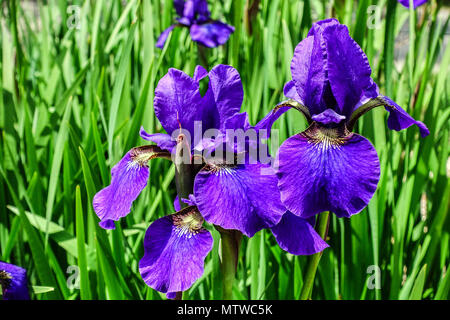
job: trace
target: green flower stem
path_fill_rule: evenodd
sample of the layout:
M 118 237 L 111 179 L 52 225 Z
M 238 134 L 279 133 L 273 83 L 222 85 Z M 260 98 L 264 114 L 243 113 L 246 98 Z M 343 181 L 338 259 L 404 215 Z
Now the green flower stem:
M 239 254 L 239 249 L 242 237 L 242 233 L 236 230 L 227 230 L 222 228 L 218 226 L 215 226 L 219 232 L 221 237 L 220 253 L 221 261 L 221 267 L 223 283 L 222 299 L 227 300 L 232 300 L 232 291 L 236 273 Z
M 308 266 L 306 275 L 304 281 L 300 296 L 300 300 L 308 300 L 310 297 L 312 292 L 312 288 L 320 259 L 323 251 L 315 254 L 311 256 Z M 326 239 L 328 228 L 330 213 L 328 212 L 322 212 L 319 216 L 318 222 L 317 223 L 316 230 L 323 239 Z

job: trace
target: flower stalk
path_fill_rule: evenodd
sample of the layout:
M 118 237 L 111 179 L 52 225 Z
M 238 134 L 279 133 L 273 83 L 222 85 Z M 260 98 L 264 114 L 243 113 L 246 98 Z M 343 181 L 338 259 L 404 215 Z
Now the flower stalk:
M 309 300 L 312 292 L 312 288 L 319 262 L 322 255 L 323 251 L 321 251 L 311 256 L 307 269 L 307 272 L 305 276 L 305 279 L 300 296 L 300 300 Z M 327 212 L 322 212 L 319 216 L 317 224 L 316 230 L 323 239 L 326 240 L 330 218 L 330 214 L 327 210 Z
M 239 250 L 242 237 L 242 232 L 235 230 L 230 230 L 224 229 L 216 225 L 215 227 L 220 232 L 221 240 L 219 249 L 220 251 L 221 265 L 222 277 L 223 281 L 222 288 L 222 300 L 232 300 L 232 291 L 236 273 L 239 255 Z

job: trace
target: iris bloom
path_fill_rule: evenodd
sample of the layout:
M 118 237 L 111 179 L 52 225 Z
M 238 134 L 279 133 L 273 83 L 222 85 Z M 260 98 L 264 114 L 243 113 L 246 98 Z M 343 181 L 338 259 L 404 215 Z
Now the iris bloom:
M 28 290 L 27 281 L 27 274 L 26 270 L 18 266 L 0 261 L 0 285 L 2 289 L 3 300 L 29 300 L 30 298 Z
M 419 129 L 423 138 L 430 133 L 423 123 L 415 120 L 404 110 L 391 99 L 380 94 L 377 86 L 371 78 L 371 70 L 367 57 L 359 46 L 349 35 L 348 28 L 332 18 L 315 23 L 306 38 L 297 45 L 291 65 L 292 79 L 285 85 L 284 92 L 286 96 L 294 100 L 280 105 L 291 105 L 303 112 L 309 123 L 309 127 L 304 131 L 287 139 L 278 150 L 279 164 L 277 171 L 282 202 L 294 214 L 305 219 L 324 211 L 332 211 L 339 217 L 348 217 L 361 211 L 368 204 L 376 189 L 380 173 L 380 165 L 376 150 L 368 140 L 360 135 L 352 132 L 353 127 L 360 116 L 376 106 L 384 106 L 389 113 L 387 122 L 388 128 L 398 131 L 416 125 Z
M 216 47 L 225 43 L 234 31 L 234 27 L 210 18 L 210 14 L 206 0 L 174 0 L 174 6 L 179 17 L 176 19 L 178 23 L 172 25 L 161 33 L 157 41 L 156 46 L 162 49 L 167 38 L 171 31 L 176 27 L 188 27 L 189 29 L 192 40 L 197 42 L 206 47 Z
M 101 220 L 100 225 L 105 228 L 114 228 L 114 221 L 129 213 L 132 203 L 145 186 L 149 175 L 148 160 L 157 157 L 167 157 L 175 153 L 182 142 L 188 142 L 188 164 L 192 164 L 194 181 L 192 195 L 187 199 L 182 199 L 188 206 L 182 209 L 178 200 L 174 201 L 177 212 L 154 221 L 147 230 L 144 240 L 145 253 L 139 264 L 140 274 L 149 286 L 173 298 L 177 292 L 187 290 L 203 273 L 204 260 L 212 248 L 213 239 L 210 233 L 203 225 L 205 220 L 226 229 L 238 230 L 250 237 L 263 228 L 272 228 L 282 247 L 307 254 L 323 250 L 327 245 L 313 229 L 310 223 L 294 216 L 305 234 L 282 234 L 286 227 L 283 219 L 290 219 L 280 199 L 275 172 L 268 163 L 261 162 L 258 156 L 252 157 L 245 155 L 260 145 L 260 139 L 246 139 L 243 146 L 234 142 L 229 133 L 239 129 L 245 131 L 252 129 L 257 133 L 264 129 L 268 130 L 284 110 L 271 113 L 254 126 L 249 125 L 247 113 L 239 113 L 243 98 L 243 90 L 239 74 L 233 67 L 219 64 L 208 73 L 203 67 L 197 66 L 192 78 L 180 70 L 172 69 L 160 80 L 155 91 L 154 107 L 156 115 L 166 132 L 174 133 L 175 139 L 170 135 L 162 133 L 150 134 L 141 129 L 141 138 L 158 144 L 131 149 L 112 170 L 111 185 L 97 193 L 93 201 L 95 211 Z M 202 97 L 199 90 L 199 80 L 209 76 L 208 89 Z M 198 151 L 202 151 L 200 167 L 193 162 Z M 209 129 L 216 129 L 214 136 L 206 137 L 202 134 Z M 244 154 L 243 161 L 235 162 L 239 154 Z M 233 159 L 231 163 L 226 159 L 230 152 Z
M 429 0 L 413 0 L 413 5 L 414 9 L 426 3 Z M 404 6 L 404 7 L 409 8 L 410 1 L 408 0 L 398 0 L 398 2 Z

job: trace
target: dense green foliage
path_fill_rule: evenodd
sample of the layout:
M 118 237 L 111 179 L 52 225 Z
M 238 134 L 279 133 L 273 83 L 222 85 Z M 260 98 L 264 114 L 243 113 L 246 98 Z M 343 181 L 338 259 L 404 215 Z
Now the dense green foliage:
M 417 119 L 425 122 L 432 133 L 421 140 L 416 127 L 398 133 L 387 129 L 387 113 L 381 108 L 373 110 L 360 120 L 355 131 L 363 134 L 375 145 L 381 161 L 381 176 L 377 191 L 367 208 L 350 219 L 332 218 L 328 238 L 329 248 L 323 252 L 311 299 L 448 299 L 450 286 L 449 257 L 450 230 L 448 217 L 450 184 L 448 179 L 450 94 L 449 76 L 450 50 L 445 41 L 449 8 L 434 0 L 414 11 L 400 6 L 396 1 L 344 0 L 324 1 L 262 0 L 257 11 L 247 10 L 255 0 L 209 1 L 212 16 L 235 26 L 236 30 L 226 45 L 213 49 L 199 48 L 190 40 L 187 29 L 175 28 L 163 50 L 156 49 L 155 42 L 160 32 L 171 24 L 175 15 L 171 1 L 153 0 L 74 0 L 71 9 L 64 0 L 2 2 L 0 49 L 0 260 L 27 267 L 33 299 L 161 299 L 165 296 L 147 287 L 138 273 L 138 263 L 143 254 L 143 235 L 150 222 L 172 212 L 175 194 L 174 169 L 168 161 L 157 159 L 151 162 L 151 175 L 148 186 L 134 204 L 132 211 L 112 232 L 101 229 L 91 204 L 94 194 L 109 183 L 111 167 L 133 146 L 145 144 L 138 133 L 141 124 L 149 132 L 162 132 L 153 110 L 154 87 L 171 66 L 192 74 L 197 63 L 209 68 L 220 63 L 233 65 L 241 74 L 245 95 L 242 111 L 248 111 L 252 125 L 284 98 L 282 89 L 285 82 L 291 79 L 290 64 L 295 46 L 306 36 L 312 22 L 333 16 L 349 26 L 350 33 L 367 54 L 381 91 L 395 100 Z M 269 230 L 264 230 L 242 241 L 238 269 L 233 294 L 236 299 L 299 299 L 308 257 L 291 255 L 280 249 Z M 218 244 L 215 240 L 215 247 L 206 260 L 204 276 L 184 295 L 184 299 L 221 299 L 221 289 Z M 305 128 L 306 122 L 297 111 L 288 111 L 275 125 L 282 141 Z M 70 288 L 73 272 L 70 266 L 79 266 L 80 289 Z M 380 289 L 373 288 L 374 264 L 380 271 Z M 381 15 L 379 20 L 369 6 L 376 3 Z M 210 228 L 216 241 L 219 237 L 214 228 Z

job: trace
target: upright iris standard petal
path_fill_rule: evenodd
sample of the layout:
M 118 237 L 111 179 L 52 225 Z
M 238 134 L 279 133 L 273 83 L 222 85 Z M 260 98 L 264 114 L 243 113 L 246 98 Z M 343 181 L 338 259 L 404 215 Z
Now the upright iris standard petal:
M 420 6 L 426 3 L 429 0 L 413 0 L 413 5 L 414 9 L 415 9 Z M 409 0 L 398 0 L 398 2 L 407 8 L 409 8 L 409 4 L 410 4 Z
M 239 73 L 233 67 L 225 65 L 216 65 L 209 73 L 201 66 L 196 66 L 193 79 L 180 70 L 171 69 L 159 82 L 155 92 L 154 106 L 156 115 L 169 135 L 159 134 L 149 135 L 141 128 L 141 135 L 144 139 L 156 142 L 162 149 L 172 150 L 176 143 L 171 138 L 172 133 L 184 129 L 189 132 L 194 148 L 199 141 L 198 135 L 209 129 L 221 129 L 226 119 L 239 111 L 243 100 L 243 89 Z M 207 76 L 209 77 L 208 89 L 202 98 L 199 88 L 199 81 Z M 201 132 L 194 129 L 200 123 Z
M 279 192 L 277 188 L 277 179 L 270 166 L 257 163 L 244 165 L 208 165 L 197 174 L 194 184 L 194 194 L 199 210 L 206 221 L 220 226 L 226 229 L 236 229 L 250 237 L 263 228 L 268 228 L 277 224 L 286 210 L 280 201 Z
M 301 102 L 307 106 L 312 114 L 320 113 L 329 107 L 335 104 L 334 99 L 332 95 L 327 76 L 326 53 L 321 43 L 320 37 L 316 36 L 310 36 L 300 42 L 295 49 L 293 58 L 291 64 L 291 71 L 296 90 Z
M 27 282 L 27 272 L 25 269 L 15 265 L 0 261 L 0 285 L 2 292 L 3 300 L 28 300 L 30 299 Z
M 156 47 L 163 49 L 165 43 L 170 33 L 175 27 L 177 25 L 172 25 L 166 29 L 162 32 L 158 38 L 157 42 L 156 43 Z
M 419 129 L 420 133 L 422 137 L 426 137 L 430 133 L 427 127 L 422 122 L 418 121 L 411 117 L 408 113 L 392 100 L 386 96 L 382 98 L 387 102 L 385 109 L 390 113 L 388 119 L 388 129 L 399 131 L 407 128 L 415 124 Z
M 186 0 L 174 0 L 173 3 L 175 9 L 178 16 L 182 16 L 184 11 L 185 1 Z
M 332 90 L 333 95 L 337 102 L 337 109 L 339 113 L 349 118 L 353 111 L 354 107 L 358 105 L 359 101 L 378 97 L 378 89 L 371 77 L 371 69 L 367 57 L 357 43 L 350 37 L 348 29 L 345 25 L 339 24 L 336 19 L 336 23 L 323 30 L 322 35 L 323 39 L 326 44 L 327 62 L 328 77 Z
M 348 217 L 359 212 L 368 204 L 376 189 L 380 173 L 379 160 L 376 151 L 370 142 L 362 136 L 350 133 L 344 137 L 329 129 L 318 129 L 317 124 L 313 124 L 309 129 L 286 140 L 279 149 L 279 167 L 277 171 L 282 201 L 288 210 L 300 217 L 307 218 L 324 211 L 332 211 L 339 217 Z
M 203 110 L 202 122 L 204 130 L 211 128 L 222 130 L 225 121 L 240 110 L 244 94 L 240 76 L 237 70 L 231 66 L 221 64 L 212 68 L 208 75 L 209 79 L 208 89 L 204 96 L 204 100 L 205 102 Z
M 225 44 L 228 40 L 230 36 L 234 31 L 234 27 L 219 21 L 214 21 L 201 24 L 193 24 L 190 28 L 190 33 L 192 40 L 196 41 L 204 46 L 212 48 L 221 45 Z
M 154 289 L 167 294 L 169 298 L 174 297 L 174 293 L 187 290 L 203 273 L 204 260 L 212 248 L 213 243 L 213 239 L 209 231 L 202 227 L 203 219 L 195 206 L 190 206 L 174 214 L 159 219 L 151 224 L 146 233 L 144 241 L 144 247 L 145 253 L 139 264 L 139 270 L 145 283 Z
M 283 90 L 285 96 L 296 101 L 304 103 L 302 99 L 299 95 L 296 88 L 294 79 L 286 83 Z
M 195 68 L 193 77 L 194 81 L 198 83 L 199 81 L 208 76 L 208 71 L 203 67 L 199 65 L 198 64 Z
M 187 0 L 184 6 L 183 17 L 187 19 L 191 24 L 194 23 L 200 23 L 204 22 L 208 20 L 210 16 L 210 13 L 208 9 L 207 1 L 205 0 Z
M 115 229 L 114 221 L 118 221 L 122 217 L 126 216 L 130 211 L 132 203 L 138 196 L 147 184 L 149 173 L 147 162 L 151 159 L 165 154 L 161 149 L 155 146 L 145 146 L 131 149 L 113 168 L 111 172 L 111 184 L 97 193 L 93 199 L 93 206 L 97 216 L 101 219 L 100 226 L 106 229 Z
M 238 112 L 239 112 L 243 101 L 244 94 L 240 76 L 237 70 L 231 66 L 221 64 L 212 68 L 209 74 L 210 82 L 209 87 L 213 95 L 214 99 L 221 121 L 221 122 Z
M 294 255 L 310 255 L 322 251 L 329 246 L 314 229 L 312 225 L 308 221 L 297 216 L 288 211 L 283 216 L 280 222 L 276 226 L 271 228 L 273 235 L 282 249 Z
M 180 70 L 170 68 L 168 72 L 159 82 L 155 91 L 154 105 L 155 113 L 161 124 L 170 136 L 175 130 L 179 130 L 180 127 L 189 131 L 192 138 L 194 135 L 194 121 L 202 120 L 202 107 L 203 101 L 199 91 L 199 83 Z

